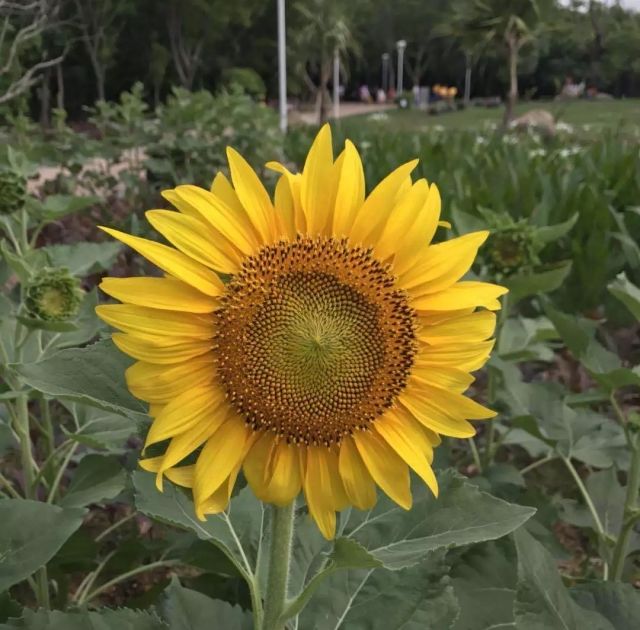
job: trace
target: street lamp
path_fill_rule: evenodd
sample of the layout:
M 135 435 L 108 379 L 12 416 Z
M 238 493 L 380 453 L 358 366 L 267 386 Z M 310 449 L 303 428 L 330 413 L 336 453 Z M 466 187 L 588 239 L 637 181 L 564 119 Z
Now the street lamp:
M 286 36 L 285 13 L 285 0 L 278 0 L 277 5 L 278 43 L 278 67 L 279 89 L 279 102 L 280 128 L 283 133 L 286 133 L 288 124 L 287 97 L 286 53 Z
M 387 93 L 389 86 L 389 66 L 390 54 L 386 52 L 382 54 L 382 77 L 381 86 L 384 92 Z
M 337 46 L 334 51 L 333 66 L 333 115 L 334 119 L 339 119 L 340 95 L 340 58 Z
M 398 56 L 397 63 L 397 94 L 400 95 L 403 90 L 403 66 L 404 52 L 407 44 L 406 40 L 398 40 L 396 44 Z

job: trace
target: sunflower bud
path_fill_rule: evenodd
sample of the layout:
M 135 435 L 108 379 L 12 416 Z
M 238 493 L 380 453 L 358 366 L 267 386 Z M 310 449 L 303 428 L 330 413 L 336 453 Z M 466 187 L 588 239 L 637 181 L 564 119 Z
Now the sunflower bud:
M 495 232 L 491 235 L 488 248 L 489 266 L 494 275 L 509 276 L 518 271 L 529 269 L 538 263 L 533 229 L 527 224 L 516 224 Z
M 0 215 L 9 215 L 21 209 L 24 205 L 26 197 L 27 187 L 26 179 L 21 175 L 11 170 L 0 169 Z
M 25 306 L 28 316 L 43 321 L 61 322 L 71 319 L 77 315 L 83 296 L 83 292 L 79 285 L 78 279 L 74 277 L 65 269 L 45 269 L 33 278 L 26 288 Z

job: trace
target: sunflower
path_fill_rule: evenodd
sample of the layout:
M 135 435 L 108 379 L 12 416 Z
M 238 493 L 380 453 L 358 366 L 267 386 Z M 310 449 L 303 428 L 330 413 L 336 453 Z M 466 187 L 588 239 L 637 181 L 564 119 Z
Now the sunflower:
M 141 467 L 155 473 L 159 490 L 165 479 L 191 489 L 198 518 L 225 510 L 240 470 L 259 500 L 285 507 L 303 490 L 309 512 L 326 538 L 334 537 L 337 512 L 350 505 L 366 510 L 376 503 L 376 485 L 405 510 L 411 507 L 409 468 L 419 475 L 436 496 L 439 488 L 430 463 L 441 435 L 467 439 L 476 433 L 470 420 L 489 419 L 496 414 L 463 395 L 492 349 L 498 297 L 507 291 L 502 286 L 463 280 L 488 232 L 482 231 L 430 245 L 440 223 L 440 196 L 436 185 L 410 179 L 417 159 L 397 167 L 366 196 L 363 166 L 355 146 L 349 140 L 334 161 L 330 128 L 325 125 L 314 140 L 301 174 L 294 174 L 277 162 L 266 165 L 279 173 L 273 202 L 254 171 L 235 150 L 228 148 L 230 179 L 218 172 L 210 190 L 184 184 L 162 194 L 178 211 L 150 210 L 146 219 L 173 247 L 103 227 L 106 232 L 137 251 L 167 274 L 163 277 L 105 278 L 100 288 L 123 304 L 97 306 L 99 317 L 122 332 L 112 334 L 116 346 L 138 361 L 126 371 L 127 386 L 135 396 L 148 403 L 152 422 L 144 448 L 163 442 L 164 454 L 141 460 Z

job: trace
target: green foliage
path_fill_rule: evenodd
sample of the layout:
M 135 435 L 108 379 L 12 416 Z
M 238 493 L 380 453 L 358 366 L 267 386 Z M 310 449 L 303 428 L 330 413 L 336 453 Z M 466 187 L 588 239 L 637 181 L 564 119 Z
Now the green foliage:
M 239 67 L 235 67 L 224 70 L 223 74 L 223 80 L 226 86 L 232 90 L 239 87 L 241 91 L 255 99 L 261 101 L 265 99 L 266 95 L 266 87 L 263 80 L 257 72 L 251 68 Z
M 78 313 L 83 296 L 78 280 L 70 274 L 66 268 L 45 268 L 29 281 L 25 289 L 25 295 L 24 306 L 27 316 L 33 319 L 48 322 L 61 322 L 74 318 Z
M 21 209 L 24 205 L 26 198 L 26 179 L 20 174 L 12 170 L 0 169 L 0 215 L 9 215 Z

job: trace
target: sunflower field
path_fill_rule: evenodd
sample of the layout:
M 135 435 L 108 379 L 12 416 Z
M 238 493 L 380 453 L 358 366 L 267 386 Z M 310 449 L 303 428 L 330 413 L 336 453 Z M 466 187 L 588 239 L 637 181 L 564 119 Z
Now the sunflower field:
M 137 86 L 113 103 L 101 102 L 87 113 L 92 133 L 71 128 L 61 113 L 47 132 L 19 115 L 0 134 L 0 630 L 416 629 L 443 630 L 632 630 L 640 625 L 640 127 L 633 124 L 561 127 L 554 136 L 482 126 L 474 129 L 398 128 L 394 114 L 349 119 L 318 128 L 300 125 L 281 135 L 276 112 L 234 89 L 217 95 L 175 88 L 164 104 L 152 110 Z

